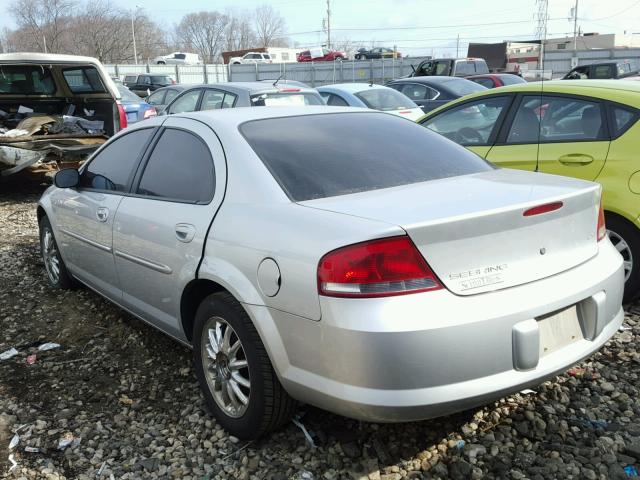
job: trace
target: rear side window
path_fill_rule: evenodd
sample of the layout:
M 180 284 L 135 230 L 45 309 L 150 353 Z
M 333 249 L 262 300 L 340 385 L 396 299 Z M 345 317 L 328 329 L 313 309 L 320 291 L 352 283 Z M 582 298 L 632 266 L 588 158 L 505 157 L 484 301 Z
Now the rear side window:
M 116 138 L 105 146 L 90 162 L 85 170 L 81 174 L 79 187 L 84 188 L 104 190 L 116 192 L 123 192 L 127 190 L 128 183 L 138 159 L 153 132 L 152 127 L 131 132 Z
M 638 112 L 633 110 L 616 106 L 611 108 L 613 117 L 613 137 L 617 137 L 623 134 L 627 130 L 637 121 L 638 117 Z
M 56 87 L 51 72 L 49 68 L 37 66 L 10 66 L 0 66 L 0 94 L 42 94 L 51 95 L 56 92 Z
M 390 88 L 374 88 L 362 91 L 354 94 L 370 108 L 384 111 L 388 111 L 411 108 L 417 108 L 417 105 L 408 97 L 404 94 Z
M 396 116 L 372 112 L 368 113 L 342 113 L 266 119 L 247 122 L 240 127 L 240 131 L 292 201 L 301 201 L 367 191 L 486 171 L 494 168 L 477 155 L 418 125 Z M 349 142 L 335 141 L 341 138 L 350 138 Z
M 170 77 L 166 76 L 151 76 L 151 81 L 153 84 L 168 85 L 172 84 L 172 81 Z
M 162 105 L 164 100 L 165 95 L 165 91 L 159 91 L 152 94 L 152 95 L 148 97 L 147 102 L 151 105 Z
M 485 87 L 486 88 L 494 88 L 494 83 L 491 79 L 487 78 L 476 78 L 474 79 L 470 79 L 474 82 Z
M 98 70 L 90 66 L 85 68 L 63 69 L 63 75 L 70 90 L 75 93 L 102 93 L 106 91 Z
M 461 97 L 473 93 L 486 90 L 485 87 L 476 83 L 465 79 L 457 78 L 452 78 L 443 82 L 442 85 L 445 88 L 456 97 Z
M 154 148 L 146 166 L 136 193 L 168 200 L 174 200 L 193 203 L 208 203 L 213 197 L 215 185 L 215 176 L 213 160 L 209 148 L 200 138 L 184 130 L 166 129 Z

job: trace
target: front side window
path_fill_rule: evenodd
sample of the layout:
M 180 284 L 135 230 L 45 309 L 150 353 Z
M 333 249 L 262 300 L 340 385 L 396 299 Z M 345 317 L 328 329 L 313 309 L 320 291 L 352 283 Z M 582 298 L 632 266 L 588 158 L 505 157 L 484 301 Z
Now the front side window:
M 372 112 L 341 113 L 262 119 L 247 122 L 240 126 L 241 133 L 292 201 L 301 201 L 381 189 L 491 170 L 492 166 L 477 155 L 418 125 L 396 116 Z M 350 142 L 336 142 L 335 138 L 349 138 Z
M 127 83 L 135 83 L 137 78 L 134 74 L 133 76 L 125 76 L 124 78 L 124 82 Z
M 170 103 L 174 98 L 176 98 L 179 93 L 179 91 L 175 90 L 167 90 L 166 92 L 166 96 L 163 104 L 166 105 Z
M 212 200 L 215 187 L 215 174 L 213 161 L 209 148 L 200 138 L 187 131 L 168 128 L 164 131 L 153 150 L 146 165 L 136 192 L 137 194 L 154 197 L 161 199 L 182 201 L 193 203 L 207 203 Z
M 198 100 L 202 89 L 195 89 L 185 93 L 181 96 L 177 98 L 170 108 L 169 113 L 176 113 L 191 112 L 196 110 Z
M 86 68 L 63 69 L 63 76 L 70 90 L 75 93 L 102 93 L 106 91 L 97 69 L 92 67 L 84 67 Z
M 138 81 L 139 83 L 140 84 L 145 85 L 149 85 L 151 84 L 151 80 L 150 77 L 146 76 L 141 76 Z
M 40 94 L 51 95 L 56 92 L 56 87 L 50 69 L 46 67 L 34 66 L 8 65 L 6 66 L 0 66 L 0 94 L 22 94 L 26 95 L 33 94 Z
M 605 65 L 596 66 L 593 70 L 593 74 L 591 78 L 598 79 L 608 79 L 613 77 L 613 66 Z
M 393 89 L 381 88 L 373 88 L 371 89 L 362 91 L 354 94 L 369 108 L 384 111 L 388 111 L 404 109 L 418 108 L 416 104 L 409 98 L 405 95 Z
M 126 191 L 135 166 L 139 157 L 150 138 L 153 128 L 139 129 L 114 139 L 101 149 L 82 172 L 80 177 L 79 188 L 97 189 L 115 192 L 122 192 Z
M 237 96 L 228 92 L 226 92 L 224 98 L 222 108 L 233 108 L 235 104 L 237 97 Z
M 445 111 L 424 121 L 422 125 L 462 145 L 468 146 L 489 144 L 491 135 L 494 131 L 500 115 L 510 102 L 509 96 L 488 98 L 473 102 L 468 102 Z
M 438 92 L 431 88 L 421 84 L 409 83 L 411 84 L 399 84 L 399 88 L 395 88 L 413 101 L 429 100 L 437 97 L 439 92 Z
M 174 55 L 175 60 L 176 59 L 183 60 L 186 58 L 186 55 L 181 53 L 178 53 Z

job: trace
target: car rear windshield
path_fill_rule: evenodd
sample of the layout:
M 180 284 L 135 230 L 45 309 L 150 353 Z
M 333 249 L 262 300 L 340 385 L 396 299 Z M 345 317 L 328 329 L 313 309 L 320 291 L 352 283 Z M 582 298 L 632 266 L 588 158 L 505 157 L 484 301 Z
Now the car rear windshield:
M 397 91 L 390 88 L 374 88 L 362 91 L 354 94 L 354 95 L 364 102 L 367 107 L 374 109 L 385 111 L 413 108 L 417 108 L 417 105 L 405 95 Z
M 469 80 L 457 78 L 448 79 L 442 83 L 442 86 L 455 96 L 460 97 L 473 93 L 480 91 L 486 90 L 486 87 L 483 86 Z
M 511 85 L 515 84 L 528 83 L 523 78 L 516 75 L 505 75 L 500 77 L 501 80 L 504 85 Z
M 168 85 L 172 84 L 172 80 L 171 77 L 167 76 L 151 76 L 151 82 L 154 84 L 161 84 Z
M 140 103 L 143 100 L 137 95 L 132 92 L 126 87 L 120 84 L 117 84 L 117 87 L 123 101 L 134 102 Z
M 252 95 L 251 98 L 251 102 L 252 106 L 293 106 L 316 105 L 325 105 L 319 94 L 296 92 L 298 93 L 282 93 L 284 92 L 277 93 L 267 93 Z
M 250 121 L 240 126 L 240 131 L 291 200 L 302 201 L 381 189 L 490 170 L 494 168 L 477 155 L 431 131 L 400 117 L 376 112 L 361 112 L 294 116 Z
M 49 68 L 38 66 L 8 65 L 4 66 L 0 64 L 0 94 L 37 95 L 53 95 L 56 91 L 56 86 Z

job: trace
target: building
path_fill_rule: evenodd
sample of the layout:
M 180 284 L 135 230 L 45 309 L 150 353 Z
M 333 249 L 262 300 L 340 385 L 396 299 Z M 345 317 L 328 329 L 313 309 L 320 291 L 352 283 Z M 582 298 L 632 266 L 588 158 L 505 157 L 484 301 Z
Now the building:
M 640 35 L 636 34 L 628 35 L 590 33 L 585 33 L 576 37 L 576 50 L 622 49 L 627 48 L 640 48 Z M 565 50 L 574 50 L 574 40 L 573 36 L 545 40 L 545 52 L 551 52 Z

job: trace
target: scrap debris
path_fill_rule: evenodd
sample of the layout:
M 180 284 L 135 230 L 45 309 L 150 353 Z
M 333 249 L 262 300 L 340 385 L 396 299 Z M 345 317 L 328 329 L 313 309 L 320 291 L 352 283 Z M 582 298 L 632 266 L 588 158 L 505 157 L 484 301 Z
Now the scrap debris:
M 40 345 L 38 348 L 39 351 L 46 351 L 61 347 L 61 345 L 57 343 L 52 342 L 48 342 Z
M 0 354 L 0 360 L 6 360 L 11 358 L 19 353 L 15 348 L 12 348 Z

